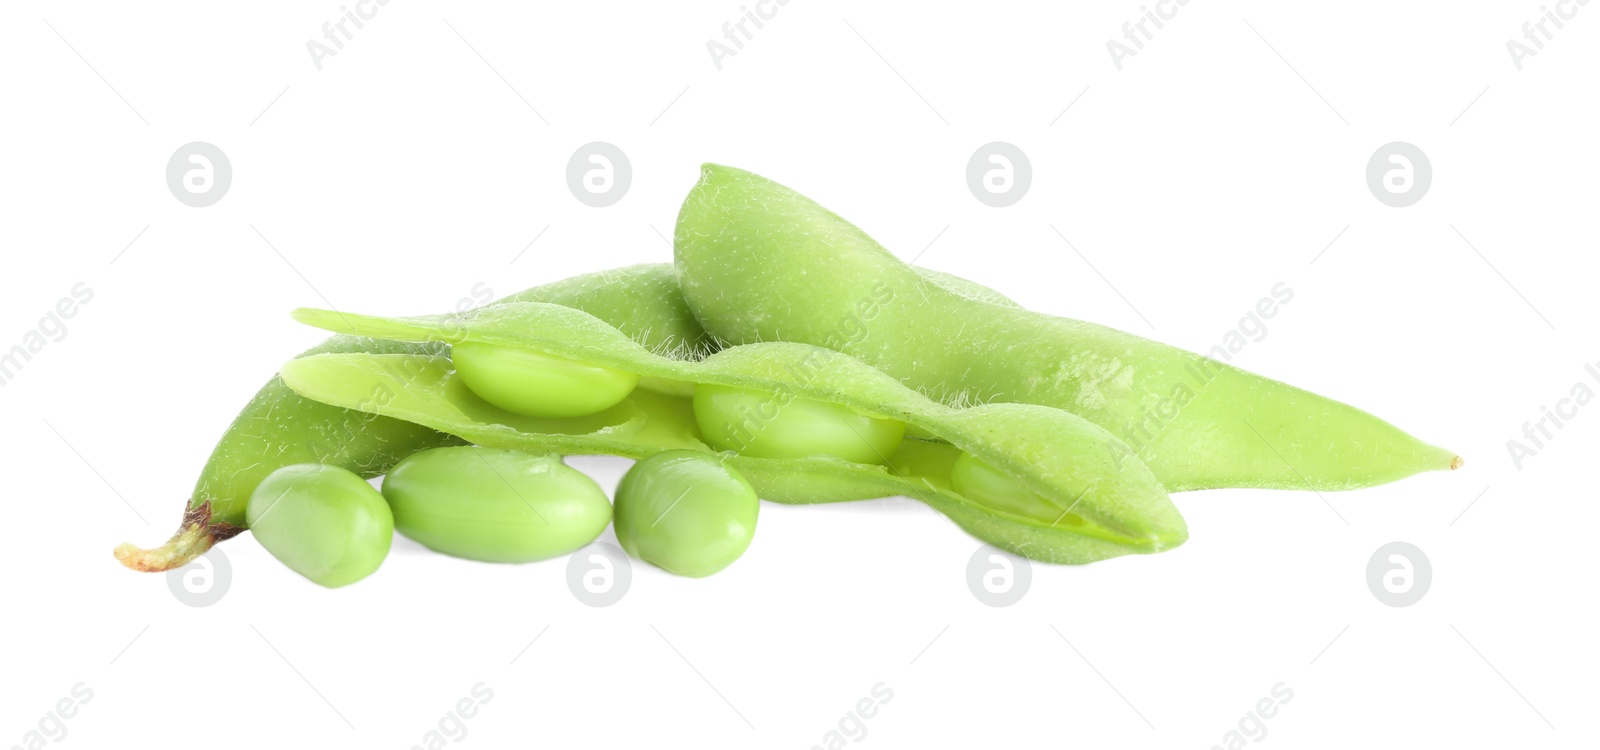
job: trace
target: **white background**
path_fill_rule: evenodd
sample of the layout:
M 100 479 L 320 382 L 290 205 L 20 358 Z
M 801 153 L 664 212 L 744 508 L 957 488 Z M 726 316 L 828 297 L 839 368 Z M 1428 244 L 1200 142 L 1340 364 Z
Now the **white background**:
M 1213 747 L 1280 681 L 1293 691 L 1252 747 L 1593 747 L 1595 452 L 1600 446 L 1600 407 L 1589 406 L 1518 470 L 1505 445 L 1578 383 L 1600 355 L 1595 295 L 1596 49 L 1600 6 L 1585 6 L 1519 71 L 1504 46 L 1540 15 L 1539 2 L 1335 6 L 1194 0 L 1118 71 L 1105 48 L 1139 4 L 990 3 L 962 12 L 793 0 L 718 70 L 705 45 L 740 15 L 738 2 L 493 7 L 410 1 L 389 3 L 318 71 L 304 45 L 340 14 L 337 3 L 111 5 L 11 2 L 0 12 L 1 204 L 0 349 L 19 343 L 78 281 L 95 296 L 0 393 L 7 492 L 0 528 L 0 748 L 19 742 L 81 681 L 94 694 L 66 724 L 60 746 L 413 747 L 480 681 L 494 691 L 458 744 L 475 747 L 813 747 L 880 682 L 894 693 L 850 743 L 876 747 Z M 1236 364 L 1360 406 L 1467 458 L 1466 469 L 1343 494 L 1225 490 L 1177 495 L 1192 538 L 1175 552 L 1074 567 L 1034 565 L 1031 588 L 1016 606 L 991 609 L 969 593 L 965 569 L 978 543 L 926 508 L 901 498 L 821 508 L 764 505 L 755 542 L 739 563 L 709 580 L 683 580 L 635 563 L 632 588 L 615 607 L 590 609 L 567 591 L 564 561 L 499 567 L 436 556 L 401 538 L 382 571 L 349 589 L 326 591 L 290 573 L 246 535 L 223 546 L 233 579 L 216 605 L 192 609 L 170 594 L 165 577 L 127 572 L 109 554 L 116 542 L 165 540 L 216 437 L 277 364 L 323 337 L 286 316 L 306 304 L 395 315 L 449 310 L 481 281 L 500 295 L 586 271 L 671 258 L 664 239 L 703 160 L 745 167 L 791 185 L 861 225 L 902 258 L 985 282 L 1036 310 L 1092 320 L 1204 352 L 1280 281 L 1296 294 Z M 1017 144 L 1032 161 L 1033 187 L 1016 206 L 990 209 L 969 193 L 963 173 L 976 147 L 995 140 Z M 1432 160 L 1432 189 L 1409 209 L 1381 205 L 1364 183 L 1367 158 L 1392 140 L 1417 144 Z M 232 189 L 207 209 L 181 205 L 164 183 L 167 158 L 189 141 L 216 143 L 233 163 Z M 608 209 L 579 204 L 564 181 L 567 158 L 591 140 L 619 145 L 634 167 L 630 191 Z M 1368 557 L 1395 539 L 1418 545 L 1432 562 L 1433 586 L 1416 606 L 1390 608 L 1367 589 Z M 609 490 L 627 462 L 578 458 Z

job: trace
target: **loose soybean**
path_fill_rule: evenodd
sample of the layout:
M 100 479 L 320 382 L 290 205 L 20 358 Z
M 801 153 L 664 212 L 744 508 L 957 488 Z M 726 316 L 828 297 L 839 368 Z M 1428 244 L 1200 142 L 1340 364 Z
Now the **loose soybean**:
M 433 550 L 463 558 L 493 562 L 516 563 L 541 560 L 570 553 L 596 539 L 611 520 L 611 506 L 601 488 L 585 474 L 567 466 L 556 456 L 460 445 L 421 452 L 398 463 L 383 480 L 383 494 L 393 511 L 395 528 L 405 536 Z
M 721 571 L 743 555 L 753 538 L 760 502 L 748 479 L 716 456 L 694 451 L 676 450 L 658 453 L 636 462 L 619 483 L 615 497 L 615 532 L 622 547 L 630 555 L 681 576 L 702 577 Z
M 316 583 L 330 588 L 344 586 L 363 579 L 378 569 L 390 550 L 395 524 L 384 498 L 360 476 L 339 467 L 319 464 L 299 464 L 281 468 L 268 475 L 256 488 L 247 504 L 246 516 L 253 535 L 278 561 Z

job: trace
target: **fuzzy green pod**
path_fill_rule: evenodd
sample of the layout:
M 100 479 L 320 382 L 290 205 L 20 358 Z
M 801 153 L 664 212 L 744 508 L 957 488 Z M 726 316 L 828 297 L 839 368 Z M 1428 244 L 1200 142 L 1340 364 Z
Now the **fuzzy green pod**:
M 947 403 L 1027 402 L 1072 411 L 1118 436 L 1119 464 L 1142 459 L 1170 491 L 1232 487 L 1341 490 L 1387 483 L 1422 471 L 1457 468 L 1462 461 L 1453 452 L 1427 444 L 1366 412 L 1212 359 L 1094 324 L 992 304 L 936 286 L 852 224 L 794 190 L 740 169 L 707 164 L 679 212 L 674 244 L 679 279 L 686 302 L 711 334 L 735 344 L 778 339 L 827 347 L 855 356 L 922 392 Z
M 275 376 L 254 395 L 223 434 L 204 466 L 184 510 L 179 528 L 166 543 L 146 550 L 130 543 L 117 546 L 114 554 L 126 567 L 143 571 L 164 571 L 181 567 L 214 545 L 244 531 L 246 502 L 259 483 L 276 468 L 301 463 L 321 463 L 340 466 L 367 477 L 380 475 L 402 458 L 419 451 L 460 442 L 458 438 L 411 423 L 377 417 L 371 413 L 327 405 L 299 396 Z M 549 302 L 583 310 L 611 324 L 652 351 L 680 357 L 701 357 L 717 348 L 713 339 L 699 326 L 680 296 L 671 264 L 644 264 L 577 276 L 526 290 L 501 301 Z M 441 354 L 445 349 L 437 344 L 418 344 L 336 335 L 299 356 L 336 353 Z M 959 296 L 1014 306 L 1004 295 L 970 281 L 932 271 L 921 271 L 930 282 Z
M 1029 404 L 993 404 L 959 410 L 927 399 L 861 361 L 821 347 L 777 342 L 730 347 L 698 361 L 657 356 L 595 316 L 557 305 L 515 302 L 447 316 L 384 318 L 317 310 L 297 310 L 297 320 L 328 329 L 387 339 L 477 343 L 525 349 L 667 381 L 768 392 L 776 402 L 802 397 L 901 422 L 933 440 L 904 439 L 882 465 L 854 462 L 831 456 L 768 458 L 733 454 L 725 460 L 745 475 L 764 499 L 790 503 L 817 503 L 900 495 L 921 499 L 988 543 L 1043 561 L 1081 563 L 1133 552 L 1156 552 L 1176 546 L 1188 537 L 1185 524 L 1156 478 L 1139 462 L 1117 463 L 1110 433 L 1064 411 Z M 565 454 L 598 453 L 640 458 L 673 448 L 713 453 L 696 422 L 690 397 L 641 388 L 604 412 L 567 419 L 529 417 L 506 412 L 474 395 L 443 356 L 339 354 L 293 359 L 280 370 L 285 383 L 307 398 L 420 424 L 483 446 Z M 1050 511 L 1027 514 L 986 505 L 961 495 L 950 485 L 950 470 L 963 452 L 978 456 L 1045 500 Z M 1069 511 L 1084 523 L 1062 524 Z
M 320 403 L 300 396 L 274 376 L 248 402 L 213 449 L 188 500 L 178 531 L 164 544 L 146 550 L 124 543 L 114 553 L 125 566 L 142 571 L 163 571 L 181 567 L 214 545 L 243 531 L 246 526 L 246 502 L 265 476 L 284 466 L 307 463 L 337 465 L 366 478 L 381 475 L 401 459 L 422 450 L 461 443 L 459 438 L 416 424 Z M 587 274 L 527 290 L 501 301 L 536 301 L 573 306 L 606 321 L 648 349 L 683 356 L 702 356 L 714 348 L 713 342 L 697 324 L 681 299 L 669 265 L 651 264 Z M 410 343 L 339 334 L 299 356 L 338 353 L 371 353 L 412 355 L 442 355 L 448 348 L 436 343 Z M 979 286 L 964 293 L 981 296 L 986 292 Z

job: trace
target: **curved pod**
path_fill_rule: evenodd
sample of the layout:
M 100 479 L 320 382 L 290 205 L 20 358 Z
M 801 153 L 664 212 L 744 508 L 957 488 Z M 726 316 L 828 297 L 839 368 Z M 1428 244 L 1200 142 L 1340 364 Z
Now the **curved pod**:
M 760 176 L 734 168 L 707 164 L 680 209 L 674 243 L 680 283 L 687 303 L 710 333 L 734 344 L 777 339 L 825 346 L 851 355 L 946 403 L 1019 402 L 1069 410 L 1117 435 L 1129 450 L 1117 460 L 1142 459 L 1170 490 L 1235 487 L 1337 490 L 1385 483 L 1423 471 L 1457 468 L 1461 460 L 1452 452 L 1422 442 L 1364 411 L 1193 353 L 1094 324 L 988 303 L 932 284 L 857 227 L 799 193 Z
M 1034 405 L 1001 403 L 959 410 L 927 399 L 860 361 L 821 347 L 776 342 L 730 347 L 697 362 L 656 356 L 604 322 L 572 308 L 536 303 L 517 303 L 479 309 L 469 316 L 381 318 L 319 310 L 297 310 L 298 320 L 335 331 L 356 330 L 399 340 L 471 341 L 538 351 L 663 380 L 788 394 L 900 422 L 941 442 L 904 439 L 883 466 L 833 457 L 779 458 L 729 455 L 726 461 L 746 475 L 764 499 L 808 504 L 903 494 L 921 499 L 992 544 L 1049 562 L 1085 562 L 1133 552 L 1155 552 L 1176 546 L 1187 538 L 1186 526 L 1155 477 L 1140 462 L 1116 463 L 1113 435 L 1065 411 Z M 712 452 L 697 424 L 688 398 L 640 389 L 606 412 L 566 420 L 525 417 L 503 411 L 470 393 L 444 357 L 352 354 L 302 358 L 283 365 L 284 381 L 307 398 L 422 424 L 480 445 L 538 452 L 611 454 L 639 458 L 672 448 Z M 1030 514 L 989 506 L 951 488 L 950 470 L 963 451 L 979 457 L 1051 504 L 1052 513 Z M 1069 527 L 1060 523 L 1061 512 L 1070 507 L 1085 523 Z M 388 387 L 391 396 L 375 404 L 369 396 L 374 387 Z

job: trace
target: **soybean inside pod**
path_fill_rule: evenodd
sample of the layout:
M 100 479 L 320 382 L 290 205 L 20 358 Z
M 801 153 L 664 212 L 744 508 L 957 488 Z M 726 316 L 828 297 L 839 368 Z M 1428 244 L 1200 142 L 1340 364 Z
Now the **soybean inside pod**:
M 800 344 L 774 342 L 731 347 L 699 360 L 662 356 L 645 349 L 614 327 L 582 311 L 547 303 L 508 303 L 456 315 L 388 319 L 307 308 L 295 312 L 297 320 L 333 331 L 384 339 L 486 345 L 528 351 L 639 375 L 641 385 L 612 407 L 595 414 L 558 418 L 524 416 L 493 406 L 469 389 L 446 356 L 411 354 L 324 354 L 289 361 L 279 373 L 285 384 L 308 399 L 419 424 L 488 447 L 569 454 L 611 454 L 639 459 L 670 448 L 714 452 L 697 422 L 692 393 L 695 388 L 727 388 L 769 395 L 769 404 L 730 418 L 754 420 L 747 428 L 759 432 L 768 416 L 799 400 L 842 407 L 860 415 L 902 422 L 923 438 L 904 438 L 879 465 L 824 455 L 778 458 L 733 454 L 726 459 L 747 476 L 762 498 L 782 503 L 819 503 L 903 495 L 921 500 L 985 542 L 1037 560 L 1078 564 L 1130 553 L 1159 552 L 1184 542 L 1187 527 L 1156 477 L 1137 461 L 1118 466 L 1106 444 L 1117 440 L 1108 432 L 1064 411 L 1030 404 L 996 404 L 958 409 L 931 401 L 870 366 L 831 350 Z M 955 488 L 968 476 L 965 495 Z

